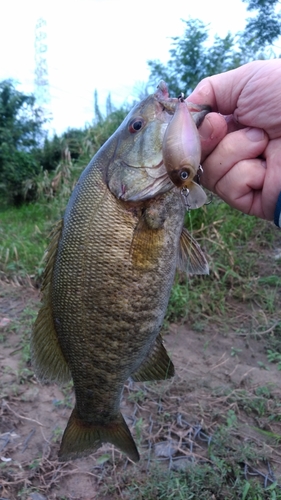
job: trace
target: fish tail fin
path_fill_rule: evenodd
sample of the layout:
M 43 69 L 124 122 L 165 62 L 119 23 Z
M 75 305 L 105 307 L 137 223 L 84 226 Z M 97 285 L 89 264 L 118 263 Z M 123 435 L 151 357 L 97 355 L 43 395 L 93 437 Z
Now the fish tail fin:
M 90 423 L 86 423 L 81 420 L 78 415 L 77 408 L 75 407 L 70 417 L 66 428 L 64 432 L 59 452 L 59 461 L 66 461 L 84 457 L 94 452 L 104 443 L 110 443 L 118 448 L 129 457 L 132 461 L 137 462 L 140 457 L 131 433 L 121 413 L 117 417 L 115 420 L 106 425 Z

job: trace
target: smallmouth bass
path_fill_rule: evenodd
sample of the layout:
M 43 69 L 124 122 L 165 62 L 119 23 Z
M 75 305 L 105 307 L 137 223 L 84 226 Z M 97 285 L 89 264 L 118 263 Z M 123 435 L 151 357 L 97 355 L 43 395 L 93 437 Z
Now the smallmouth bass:
M 60 461 L 82 457 L 92 453 L 104 443 L 109 442 L 116 446 L 133 461 L 139 460 L 139 454 L 129 429 L 120 411 L 120 400 L 125 381 L 130 377 L 135 381 L 160 380 L 174 376 L 174 367 L 164 347 L 160 333 L 177 267 L 190 273 L 208 274 L 208 264 L 199 246 L 183 226 L 185 207 L 180 192 L 170 180 L 163 159 L 162 145 L 165 132 L 176 108 L 177 99 L 169 99 L 166 84 L 162 81 L 156 92 L 135 106 L 117 130 L 99 150 L 81 175 L 67 205 L 64 216 L 54 230 L 48 250 L 42 289 L 42 305 L 35 322 L 31 340 L 31 350 L 34 367 L 39 379 L 64 382 L 73 378 L 76 402 L 63 436 L 59 453 Z

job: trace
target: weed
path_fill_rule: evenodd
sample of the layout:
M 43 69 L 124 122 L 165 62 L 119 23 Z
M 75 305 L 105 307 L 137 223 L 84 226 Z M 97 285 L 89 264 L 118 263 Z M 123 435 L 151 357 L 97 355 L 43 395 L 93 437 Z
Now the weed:
M 167 321 L 177 321 L 181 319 L 194 325 L 196 330 L 201 331 L 205 329 L 208 323 L 216 318 L 216 324 L 225 330 L 226 326 L 224 318 L 228 317 L 228 325 L 232 322 L 231 317 L 234 311 L 233 323 L 236 323 L 236 310 L 235 303 L 248 302 L 255 304 L 255 309 L 259 310 L 256 322 L 259 328 L 263 330 L 263 323 L 268 324 L 269 316 L 276 318 L 281 285 L 281 281 L 278 272 L 278 262 L 272 262 L 270 276 L 263 254 L 270 252 L 274 245 L 274 238 L 280 240 L 280 235 L 274 232 L 268 224 L 250 217 L 241 214 L 214 198 L 213 203 L 207 207 L 189 212 L 186 219 L 186 225 L 206 251 L 210 266 L 210 277 L 191 276 L 187 279 L 182 276 L 178 276 L 171 295 L 167 313 Z M 244 328 L 249 331 L 249 321 Z
M 152 464 L 149 472 L 145 476 L 128 473 L 119 474 L 118 479 L 118 485 L 122 486 L 122 498 L 133 500 L 207 500 L 213 499 L 220 500 L 231 500 L 234 498 L 242 498 L 245 500 L 266 500 L 281 499 L 281 492 L 276 484 L 272 484 L 266 489 L 257 481 L 249 480 L 245 480 L 243 472 L 239 467 L 234 467 L 223 460 L 217 458 L 213 464 L 206 463 L 196 466 L 186 460 L 185 469 L 176 471 L 167 471 L 156 464 Z M 108 493 L 112 493 L 110 498 L 120 498 L 120 486 L 118 490 L 116 485 L 108 478 L 107 485 L 101 488 L 101 493 L 107 497 Z
M 233 427 L 237 426 L 237 417 L 234 411 L 230 409 L 227 413 L 226 421 L 227 425 L 227 427 Z
M 136 421 L 135 426 L 136 438 L 137 444 L 140 444 L 142 439 L 142 430 L 144 423 L 143 418 L 140 418 Z
M 234 347 L 232 345 L 231 349 L 231 353 L 229 354 L 233 357 L 237 356 L 241 351 L 242 353 L 242 350 Z
M 281 370 L 281 353 L 273 351 L 269 349 L 267 352 L 267 357 L 269 362 L 276 363 L 277 363 L 277 366 L 278 370 Z
M 40 466 L 41 461 L 40 459 L 36 459 L 34 460 L 28 465 L 29 469 L 38 469 L 39 465 Z
M 48 235 L 55 221 L 59 216 L 60 211 L 57 203 L 50 204 L 44 203 L 38 203 L 23 205 L 20 207 L 9 207 L 0 211 L 0 218 L 3 234 L 0 233 L 0 272 L 9 277 L 15 276 L 22 279 L 28 275 L 36 277 L 42 274 L 42 258 L 48 242 Z
M 141 388 L 140 389 L 135 391 L 131 391 L 128 397 L 128 401 L 137 403 L 141 403 L 145 400 L 146 396 L 146 395 L 145 391 Z
M 63 429 L 62 429 L 58 426 L 53 430 L 52 435 L 52 442 L 56 443 L 60 442 L 63 434 Z

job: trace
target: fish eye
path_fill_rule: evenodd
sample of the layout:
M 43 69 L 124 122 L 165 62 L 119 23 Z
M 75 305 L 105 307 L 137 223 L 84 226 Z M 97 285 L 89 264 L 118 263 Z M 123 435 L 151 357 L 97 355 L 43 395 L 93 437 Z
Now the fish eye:
M 140 117 L 133 119 L 129 125 L 129 132 L 134 133 L 138 132 L 143 126 L 144 124 L 144 120 Z

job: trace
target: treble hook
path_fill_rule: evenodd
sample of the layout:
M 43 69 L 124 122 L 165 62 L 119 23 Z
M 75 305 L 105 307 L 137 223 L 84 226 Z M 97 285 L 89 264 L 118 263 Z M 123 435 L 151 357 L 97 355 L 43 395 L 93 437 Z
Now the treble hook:
M 203 168 L 200 163 L 198 168 L 197 173 L 194 178 L 193 180 L 199 185 L 201 185 L 201 176 L 203 173 Z
M 187 212 L 191 207 L 191 205 L 188 201 L 189 194 L 190 192 L 188 188 L 184 187 L 181 190 L 181 194 L 184 200 L 184 204 L 186 208 Z
M 202 165 L 200 164 L 197 171 L 196 179 L 196 181 L 194 177 L 195 182 L 197 182 L 200 186 L 201 184 L 201 175 L 204 173 Z M 204 204 L 204 205 L 208 205 L 212 203 L 213 199 L 213 192 L 212 194 L 211 192 L 209 201 Z
M 204 204 L 205 205 L 210 205 L 212 203 L 213 199 L 213 192 L 212 194 L 211 192 L 209 201 Z

